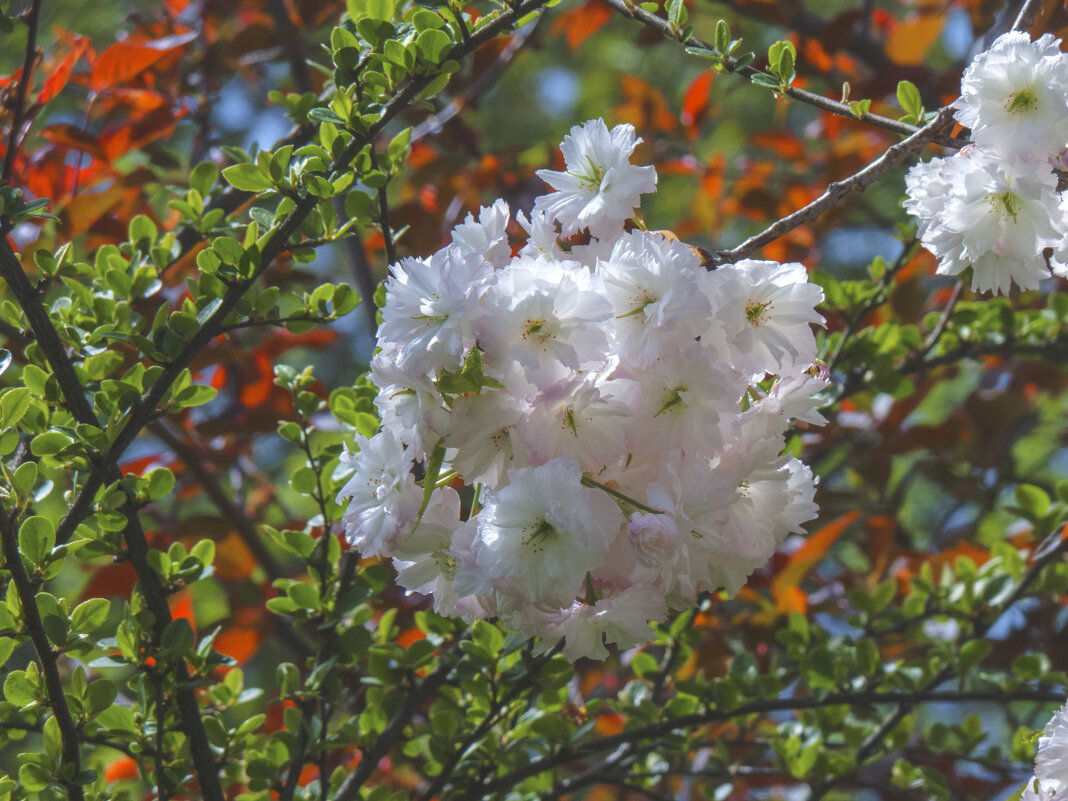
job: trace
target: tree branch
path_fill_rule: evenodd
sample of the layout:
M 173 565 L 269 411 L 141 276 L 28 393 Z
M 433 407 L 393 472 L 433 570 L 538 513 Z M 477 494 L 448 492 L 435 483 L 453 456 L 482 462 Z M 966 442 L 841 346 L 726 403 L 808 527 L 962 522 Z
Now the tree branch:
M 6 236 L 0 236 L 0 276 L 4 279 L 29 322 L 35 339 L 53 370 L 69 410 L 78 422 L 98 426 L 99 422 L 90 405 L 61 340 L 41 302 L 41 297 L 25 273 L 18 257 L 13 250 Z
M 404 730 L 416 713 L 445 681 L 452 668 L 451 664 L 443 663 L 417 686 L 408 691 L 402 704 L 380 736 L 375 740 L 371 746 L 362 752 L 360 761 L 356 768 L 346 779 L 334 797 L 334 801 L 355 801 L 359 796 L 360 790 L 382 759 L 404 737 Z
M 849 105 L 791 86 L 786 89 L 785 93 L 788 97 L 845 118 L 865 123 L 898 134 L 910 136 L 918 132 L 917 127 L 892 119 L 869 113 L 859 116 L 855 115 Z M 666 37 L 686 46 L 715 52 L 714 46 L 692 36 L 683 43 L 672 30 L 671 23 L 632 4 L 627 0 L 601 0 L 619 13 L 659 32 Z M 937 136 L 928 140 L 947 147 L 959 148 L 969 142 L 942 136 L 940 130 Z M 748 66 L 734 70 L 735 74 L 749 78 L 761 71 Z
M 732 263 L 747 257 L 752 253 L 803 224 L 814 221 L 827 210 L 854 191 L 861 190 L 882 177 L 896 166 L 918 152 L 952 123 L 952 108 L 947 106 L 942 109 L 932 121 L 903 140 L 893 145 L 876 160 L 848 178 L 830 184 L 823 194 L 802 208 L 778 220 L 760 233 L 749 238 L 733 249 L 718 252 L 713 255 L 714 264 Z
M 74 770 L 72 778 L 63 782 L 69 801 L 83 801 L 84 793 L 78 775 L 81 771 L 78 731 L 67 704 L 57 662 L 57 654 L 50 643 L 36 601 L 36 594 L 32 581 L 25 571 L 18 545 L 18 533 L 14 519 L 0 509 L 0 536 L 5 563 L 19 596 L 29 635 L 40 662 L 51 709 L 60 731 L 62 743 L 62 761 L 64 765 L 73 765 Z
M 0 180 L 5 184 L 10 184 L 14 165 L 20 141 L 20 135 L 29 86 L 32 82 L 32 75 L 36 51 L 36 41 L 41 0 L 33 0 L 27 19 L 27 41 L 18 92 L 13 112 L 12 126 L 9 134 L 6 152 Z
M 1053 691 L 1027 690 L 1006 694 L 990 691 L 937 691 L 925 688 L 911 693 L 902 691 L 842 693 L 830 693 L 821 697 L 808 696 L 770 699 L 751 702 L 727 711 L 715 710 L 683 716 L 632 729 L 543 757 L 509 773 L 485 782 L 479 787 L 477 797 L 482 798 L 510 787 L 525 779 L 581 759 L 618 748 L 623 745 L 645 739 L 662 737 L 674 731 L 751 715 L 782 711 L 791 711 L 840 705 L 867 706 L 908 703 L 913 705 L 927 702 L 966 703 L 980 701 L 1004 703 L 1015 701 L 1037 701 L 1045 703 L 1063 703 L 1063 694 Z

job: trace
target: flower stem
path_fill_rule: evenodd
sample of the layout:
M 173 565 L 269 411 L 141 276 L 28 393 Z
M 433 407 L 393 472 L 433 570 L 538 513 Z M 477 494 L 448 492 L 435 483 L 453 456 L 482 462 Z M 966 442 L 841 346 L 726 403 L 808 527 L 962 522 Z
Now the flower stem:
M 586 487 L 599 489 L 611 495 L 621 501 L 634 508 L 654 514 L 666 514 L 665 512 L 649 506 L 634 499 L 621 492 L 593 479 L 591 476 L 584 474 L 580 482 Z

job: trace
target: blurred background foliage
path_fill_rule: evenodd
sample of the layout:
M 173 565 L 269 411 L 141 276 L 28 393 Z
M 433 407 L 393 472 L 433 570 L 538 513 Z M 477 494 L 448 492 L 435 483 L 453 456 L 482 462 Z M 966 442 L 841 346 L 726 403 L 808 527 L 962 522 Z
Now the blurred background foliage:
M 801 429 L 791 444 L 819 475 L 821 516 L 808 539 L 795 536 L 734 600 L 712 600 L 689 620 L 687 660 L 671 665 L 674 681 L 726 674 L 744 653 L 763 671 L 800 616 L 833 636 L 878 635 L 880 658 L 889 665 L 951 650 L 973 610 L 954 612 L 953 601 L 900 611 L 924 571 L 969 570 L 1004 555 L 1003 543 L 1025 550 L 1060 531 L 1068 495 L 1068 404 L 1062 331 L 1065 303 L 1035 292 L 983 304 L 935 276 L 932 257 L 916 247 L 902 206 L 903 168 L 763 249 L 762 258 L 804 261 L 828 292 L 823 360 L 833 369 L 827 427 Z M 661 189 L 644 212 L 647 223 L 710 251 L 731 247 L 868 164 L 899 137 L 780 97 L 733 75 L 717 74 L 678 46 L 616 14 L 598 0 L 565 0 L 514 35 L 478 50 L 427 114 L 415 108 L 391 129 L 415 125 L 409 165 L 388 189 L 398 255 L 427 255 L 465 215 L 498 196 L 526 211 L 543 187 L 532 170 L 561 163 L 556 145 L 573 124 L 593 117 L 634 124 L 644 140 L 635 161 L 657 165 Z M 166 0 L 159 2 L 44 1 L 30 129 L 21 146 L 13 181 L 31 197 L 49 197 L 56 222 L 24 224 L 12 233 L 27 265 L 36 251 L 71 241 L 82 256 L 125 237 L 130 219 L 145 213 L 165 228 L 179 217 L 167 202 L 183 195 L 193 165 L 205 159 L 228 164 L 234 148 L 269 148 L 293 127 L 274 92 L 322 92 L 328 32 L 346 9 L 338 0 Z M 330 326 L 249 327 L 207 347 L 195 367 L 220 396 L 137 440 L 120 467 L 131 473 L 166 465 L 178 476 L 177 493 L 145 510 L 154 548 L 209 537 L 216 545 L 215 573 L 171 597 L 172 611 L 202 634 L 219 628 L 214 647 L 240 664 L 249 693 L 232 714 L 267 713 L 267 730 L 284 726 L 274 669 L 306 646 L 304 635 L 265 611 L 275 577 L 300 574 L 300 561 L 261 540 L 249 521 L 301 529 L 317 512 L 307 496 L 287 485 L 305 455 L 275 435 L 278 422 L 295 416 L 292 393 L 274 383 L 275 365 L 315 366 L 317 395 L 357 382 L 373 349 L 373 310 L 365 306 Z M 999 0 L 686 1 L 697 35 L 709 41 L 719 18 L 759 56 L 781 37 L 798 46 L 798 86 L 838 99 L 871 99 L 873 112 L 897 118 L 897 82 L 914 82 L 929 110 L 955 99 L 963 65 L 1016 6 Z M 1021 785 L 1028 746 L 1017 728 L 1042 725 L 1049 703 L 925 706 L 897 750 L 942 777 L 943 786 L 884 763 L 869 765 L 842 798 L 1004 798 Z M 1042 686 L 1061 686 L 1068 661 L 1068 597 L 1052 578 L 1047 595 L 1017 605 L 990 628 L 984 670 L 1011 672 L 1021 653 L 1044 659 Z M 267 274 L 268 284 L 299 292 L 322 281 L 350 281 L 367 297 L 387 270 L 382 232 L 372 226 L 305 259 L 282 258 Z M 773 772 L 735 775 L 732 784 L 695 788 L 718 799 L 803 798 L 795 769 L 800 740 Z M 55 582 L 69 599 L 126 598 L 136 581 L 130 563 L 71 565 Z M 585 703 L 617 697 L 632 669 L 630 653 L 581 667 L 566 708 L 579 717 Z M 994 752 L 979 757 L 952 742 L 932 746 L 931 725 L 962 726 L 973 711 Z M 736 763 L 750 764 L 767 728 L 730 723 L 714 731 Z M 105 748 L 92 761 L 132 797 L 147 797 L 133 759 Z M 10 110 L 26 33 L 18 24 L 0 49 L 0 89 Z M 426 601 L 388 589 L 377 612 L 398 608 L 402 644 L 426 636 L 412 622 Z M 163 295 L 176 304 L 194 267 L 191 256 L 168 274 Z M 1068 32 L 1063 5 L 1046 2 L 1036 31 Z M 640 798 L 639 791 L 604 786 L 585 791 L 588 798 Z M 27 339 L 5 321 L 0 333 L 16 358 Z M 0 751 L 0 766 L 34 744 L 33 735 Z M 623 721 L 608 713 L 596 719 L 599 734 L 618 732 Z M 27 665 L 32 653 L 26 645 L 10 656 L 4 672 Z M 659 798 L 691 798 L 679 783 Z M 863 611 L 875 594 L 885 619 Z M 406 786 L 387 766 L 382 782 Z M 318 775 L 309 763 L 302 784 Z

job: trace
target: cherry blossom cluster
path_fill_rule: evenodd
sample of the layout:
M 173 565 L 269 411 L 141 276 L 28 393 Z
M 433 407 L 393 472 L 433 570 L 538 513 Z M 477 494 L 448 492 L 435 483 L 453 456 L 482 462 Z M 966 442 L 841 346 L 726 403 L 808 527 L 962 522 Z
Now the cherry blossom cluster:
M 1035 776 L 1029 780 L 1021 797 L 1021 801 L 1068 801 L 1068 702 L 1056 711 L 1039 738 L 1035 766 Z
M 749 260 L 708 272 L 698 250 L 632 222 L 641 194 L 656 191 L 655 169 L 629 163 L 638 140 L 632 127 L 595 120 L 573 128 L 560 146 L 567 169 L 537 173 L 554 191 L 536 199 L 531 215 L 515 215 L 528 238 L 515 252 L 509 238 L 510 208 L 501 199 L 455 228 L 449 245 L 427 258 L 406 258 L 391 266 L 371 374 L 383 428 L 342 460 L 354 473 L 340 494 L 348 540 L 364 554 L 392 558 L 401 587 L 432 596 L 438 613 L 470 619 L 493 617 L 550 647 L 562 640 L 568 659 L 607 657 L 606 643 L 625 648 L 651 639 L 650 621 L 665 621 L 668 607 L 690 607 L 702 592 L 723 589 L 733 594 L 790 534 L 816 515 L 813 474 L 785 451 L 785 433 L 798 421 L 821 424 L 814 397 L 828 382 L 814 365 L 821 293 L 801 265 Z
M 973 270 L 972 283 L 975 290 L 1008 293 L 1013 281 L 1023 289 L 1035 289 L 1043 278 L 1068 274 L 1068 200 L 1059 190 L 1056 168 L 1068 142 L 1068 56 L 1061 52 L 1060 41 L 1047 34 L 1033 42 L 1025 32 L 1010 32 L 998 38 L 989 50 L 977 56 L 964 73 L 960 98 L 954 103 L 956 120 L 971 129 L 973 143 L 954 155 L 915 165 L 907 175 L 906 209 L 918 219 L 919 234 L 925 247 L 940 259 L 938 274 L 957 275 L 970 266 Z M 1054 249 L 1049 264 L 1043 251 Z

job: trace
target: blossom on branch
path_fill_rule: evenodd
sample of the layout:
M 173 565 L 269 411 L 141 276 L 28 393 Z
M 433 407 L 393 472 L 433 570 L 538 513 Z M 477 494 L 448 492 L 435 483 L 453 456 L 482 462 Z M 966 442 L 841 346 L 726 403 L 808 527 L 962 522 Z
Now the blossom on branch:
M 568 173 L 540 173 L 558 191 L 536 200 L 531 216 L 515 215 L 530 237 L 514 257 L 507 255 L 509 209 L 499 200 L 455 228 L 452 241 L 437 254 L 392 265 L 371 373 L 384 430 L 344 462 L 357 470 L 338 500 L 352 499 L 345 520 L 349 540 L 367 553 L 393 557 L 401 587 L 433 596 L 437 612 L 469 619 L 491 616 L 550 647 L 562 638 L 567 658 L 605 658 L 608 644 L 624 649 L 652 638 L 648 623 L 665 621 L 668 607 L 686 608 L 707 590 L 737 591 L 789 535 L 815 516 L 813 475 L 798 461 L 782 455 L 787 431 L 798 421 L 820 424 L 817 396 L 827 384 L 813 368 L 821 292 L 800 264 L 746 261 L 707 272 L 697 251 L 662 234 L 623 228 L 643 192 L 655 189 L 655 172 L 628 162 L 637 140 L 630 125 L 609 129 L 599 119 L 574 128 L 562 147 Z M 424 460 L 429 492 L 420 492 L 410 472 L 415 459 Z M 560 241 L 582 228 L 592 235 L 587 244 Z

